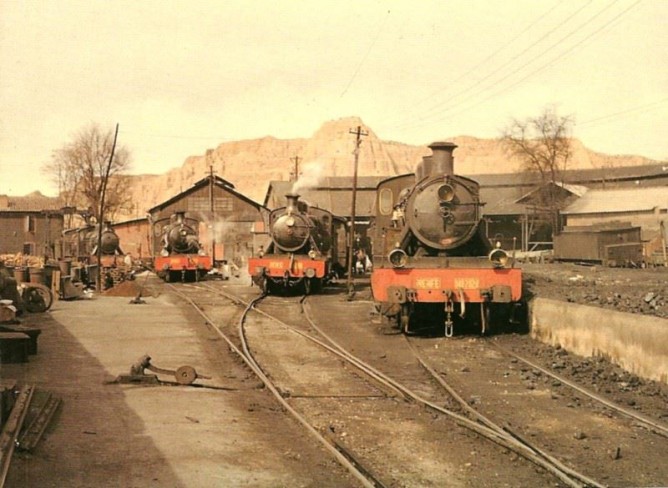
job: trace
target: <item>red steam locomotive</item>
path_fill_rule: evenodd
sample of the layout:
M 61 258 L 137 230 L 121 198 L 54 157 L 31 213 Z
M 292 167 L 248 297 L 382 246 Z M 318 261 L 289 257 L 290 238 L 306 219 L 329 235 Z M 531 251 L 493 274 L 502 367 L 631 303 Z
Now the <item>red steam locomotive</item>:
M 248 260 L 249 272 L 253 281 L 257 285 L 266 293 L 275 293 L 281 291 L 297 290 L 309 293 L 319 291 L 324 283 L 336 275 L 342 275 L 345 268 L 346 250 L 345 221 L 328 211 L 310 206 L 299 199 L 299 195 L 286 195 L 287 202 L 286 206 L 273 210 L 269 217 L 269 224 L 271 241 L 266 251 Z
M 196 219 L 185 218 L 185 212 L 178 212 L 168 218 L 159 220 L 154 223 L 155 234 L 161 236 L 162 244 L 160 255 L 154 258 L 154 269 L 158 276 L 166 281 L 197 281 L 206 275 L 213 267 L 213 260 L 211 256 L 207 255 L 199 241 L 197 229 L 199 223 Z
M 377 187 L 374 235 L 374 267 L 371 278 L 372 293 L 381 313 L 392 320 L 406 333 L 416 332 L 425 323 L 437 318 L 439 323 L 444 324 L 446 337 L 453 336 L 455 324 L 477 324 L 484 334 L 511 321 L 522 296 L 522 271 L 514 266 L 514 259 L 498 245 L 494 248 L 482 233 L 482 205 L 477 181 L 454 174 L 453 152 L 457 145 L 446 142 L 437 142 L 430 145 L 433 154 L 419 163 L 414 174 L 402 175 L 382 181 Z

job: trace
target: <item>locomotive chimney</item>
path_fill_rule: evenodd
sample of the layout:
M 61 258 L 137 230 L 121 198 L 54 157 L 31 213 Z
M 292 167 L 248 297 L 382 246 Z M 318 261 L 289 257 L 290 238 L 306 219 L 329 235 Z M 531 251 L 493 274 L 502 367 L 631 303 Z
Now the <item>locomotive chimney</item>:
M 183 224 L 185 220 L 185 213 L 184 211 L 180 211 L 175 213 L 176 219 L 176 223 L 181 224 Z
M 298 208 L 298 202 L 300 195 L 296 194 L 288 194 L 286 195 L 287 205 L 287 212 L 291 214 L 297 212 Z
M 420 181 L 424 178 L 425 174 L 425 173 L 424 169 L 427 164 L 428 166 L 427 157 L 423 157 L 423 160 L 419 162 L 416 166 L 415 173 L 415 179 L 416 183 Z
M 432 151 L 432 157 L 424 159 L 424 168 L 425 176 L 429 176 L 454 175 L 454 165 L 453 152 L 458 146 L 451 142 L 434 142 L 428 146 Z

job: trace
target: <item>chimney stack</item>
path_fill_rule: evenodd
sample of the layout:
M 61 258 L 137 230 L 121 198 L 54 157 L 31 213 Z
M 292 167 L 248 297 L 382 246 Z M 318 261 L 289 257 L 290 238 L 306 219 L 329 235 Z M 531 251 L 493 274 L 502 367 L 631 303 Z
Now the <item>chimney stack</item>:
M 453 152 L 458 146 L 451 142 L 434 142 L 428 146 L 432 151 L 432 155 L 423 159 L 423 168 L 424 176 L 433 176 L 454 175 L 454 165 Z

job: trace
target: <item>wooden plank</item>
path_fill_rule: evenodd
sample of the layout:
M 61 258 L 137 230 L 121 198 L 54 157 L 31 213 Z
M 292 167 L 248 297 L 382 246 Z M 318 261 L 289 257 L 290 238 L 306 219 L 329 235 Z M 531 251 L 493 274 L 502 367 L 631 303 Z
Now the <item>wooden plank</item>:
M 54 300 L 58 300 L 60 296 L 61 280 L 61 270 L 54 270 L 52 274 L 51 289 L 53 294 Z

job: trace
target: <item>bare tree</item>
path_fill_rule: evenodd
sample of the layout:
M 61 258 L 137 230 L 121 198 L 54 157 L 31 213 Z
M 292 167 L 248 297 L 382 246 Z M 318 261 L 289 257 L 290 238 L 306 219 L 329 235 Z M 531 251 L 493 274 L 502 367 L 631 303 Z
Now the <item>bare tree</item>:
M 111 153 L 114 137 L 113 130 L 104 131 L 94 123 L 80 130 L 71 141 L 53 152 L 51 162 L 46 165 L 44 169 L 53 176 L 58 185 L 60 195 L 65 205 L 89 211 L 90 215 L 99 221 L 101 196 L 104 178 Z M 130 203 L 128 179 L 122 175 L 130 168 L 130 152 L 124 147 L 116 147 L 108 178 L 104 208 L 103 212 L 106 218 L 113 218 L 114 214 Z
M 537 187 L 541 190 L 535 193 L 535 206 L 539 213 L 547 214 L 547 219 L 551 224 L 553 232 L 559 232 L 559 211 L 562 201 L 562 194 L 557 185 L 562 182 L 562 175 L 567 167 L 571 157 L 571 137 L 572 117 L 559 117 L 554 108 L 547 108 L 537 117 L 521 121 L 514 119 L 503 133 L 502 140 L 509 153 L 522 161 L 523 169 L 532 180 L 537 181 Z

